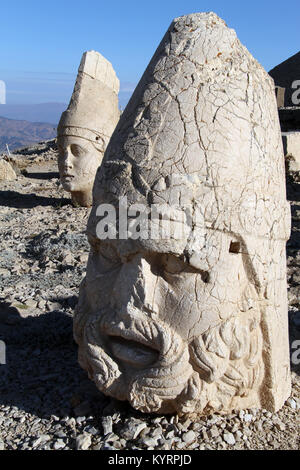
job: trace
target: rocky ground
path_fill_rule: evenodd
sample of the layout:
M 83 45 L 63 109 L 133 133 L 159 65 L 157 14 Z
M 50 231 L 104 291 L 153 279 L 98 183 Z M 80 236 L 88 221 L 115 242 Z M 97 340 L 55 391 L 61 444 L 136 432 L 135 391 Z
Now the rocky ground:
M 17 180 L 0 184 L 0 225 L 3 233 L 0 242 L 0 339 L 6 343 L 6 365 L 0 365 L 0 449 L 181 449 L 299 449 L 300 365 L 292 364 L 292 395 L 278 413 L 254 409 L 237 412 L 227 416 L 213 415 L 195 420 L 190 417 L 144 415 L 135 411 L 127 403 L 121 403 L 106 397 L 97 390 L 77 364 L 77 349 L 72 337 L 72 313 L 77 300 L 79 283 L 84 275 L 88 251 L 88 244 L 84 235 L 89 209 L 72 207 L 70 200 L 59 184 L 56 161 L 57 155 L 54 141 L 14 154 L 12 163 L 18 174 Z M 288 197 L 292 205 L 293 230 L 287 249 L 291 354 L 297 355 L 294 342 L 300 339 L 300 185 L 295 174 L 288 177 Z

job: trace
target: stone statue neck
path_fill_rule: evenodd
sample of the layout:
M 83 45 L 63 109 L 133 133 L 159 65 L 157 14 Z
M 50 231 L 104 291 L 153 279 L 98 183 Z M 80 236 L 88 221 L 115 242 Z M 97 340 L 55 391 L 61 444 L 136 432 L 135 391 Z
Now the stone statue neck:
M 92 206 L 92 196 L 91 192 L 85 191 L 72 191 L 71 194 L 72 198 L 72 202 L 75 206 L 79 206 L 88 207 Z

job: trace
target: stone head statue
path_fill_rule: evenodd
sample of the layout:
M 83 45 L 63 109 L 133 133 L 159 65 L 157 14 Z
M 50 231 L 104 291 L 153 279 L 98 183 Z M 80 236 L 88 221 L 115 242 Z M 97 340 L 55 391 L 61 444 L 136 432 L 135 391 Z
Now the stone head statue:
M 91 247 L 86 276 L 82 284 L 74 324 L 75 338 L 79 345 L 79 361 L 102 392 L 122 400 L 127 400 L 136 408 L 145 412 L 196 412 L 202 414 L 259 406 L 277 411 L 290 392 L 287 314 L 285 243 L 289 236 L 290 216 L 285 194 L 284 159 L 273 81 L 237 38 L 235 32 L 213 13 L 198 13 L 175 19 L 161 42 L 114 131 L 95 180 L 93 205 L 88 224 L 88 234 Z
M 111 64 L 99 53 L 94 51 L 84 52 L 79 68 L 74 90 L 68 108 L 62 115 L 58 127 L 58 135 L 57 139 L 59 155 L 58 163 L 61 182 L 65 190 L 71 192 L 73 202 L 83 206 L 90 206 L 92 202 L 92 189 L 96 171 L 102 160 L 107 144 L 119 118 L 118 100 L 119 82 Z

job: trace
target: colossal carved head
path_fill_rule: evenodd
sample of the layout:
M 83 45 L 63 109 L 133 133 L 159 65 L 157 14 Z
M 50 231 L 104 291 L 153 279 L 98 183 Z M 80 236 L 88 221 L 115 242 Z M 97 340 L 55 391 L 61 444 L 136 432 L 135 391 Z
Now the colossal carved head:
M 95 180 L 93 206 L 88 224 L 88 234 L 91 247 L 86 276 L 82 284 L 74 322 L 74 334 L 79 346 L 79 360 L 101 391 L 122 400 L 129 400 L 133 407 L 146 412 L 227 412 L 233 409 L 260 406 L 277 410 L 289 395 L 289 371 L 285 271 L 285 242 L 289 235 L 289 209 L 285 197 L 284 162 L 273 81 L 239 42 L 234 31 L 212 12 L 185 16 L 174 20 L 153 57 L 123 114 L 109 144 Z M 163 226 L 163 217 L 157 215 L 160 207 L 169 208 L 169 230 L 151 230 Z M 127 209 L 127 237 L 120 234 L 125 200 Z M 110 206 L 116 211 L 109 222 L 106 236 L 98 230 L 106 222 Z
M 58 127 L 58 135 L 57 140 L 59 155 L 58 164 L 61 182 L 64 189 L 72 194 L 73 201 L 84 206 L 90 206 L 92 202 L 92 189 L 97 169 L 101 163 L 106 146 L 119 118 L 118 101 L 119 81 L 110 63 L 100 53 L 93 51 L 84 53 L 80 64 L 74 89 L 68 109 L 62 115 Z

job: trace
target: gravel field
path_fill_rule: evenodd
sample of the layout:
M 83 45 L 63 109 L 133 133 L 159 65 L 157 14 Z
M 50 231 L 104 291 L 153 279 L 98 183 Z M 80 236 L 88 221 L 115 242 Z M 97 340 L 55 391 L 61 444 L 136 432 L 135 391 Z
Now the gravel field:
M 233 413 L 228 416 L 213 415 L 205 417 L 145 415 L 134 410 L 126 403 L 118 402 L 102 395 L 88 379 L 77 363 L 77 349 L 72 337 L 72 313 L 77 301 L 79 284 L 84 275 L 89 248 L 84 234 L 89 210 L 72 206 L 68 195 L 59 184 L 56 161 L 57 157 L 55 143 L 51 141 L 17 153 L 13 157 L 13 164 L 18 173 L 17 181 L 0 183 L 0 221 L 2 233 L 0 244 L 0 339 L 6 343 L 6 365 L 0 365 L 0 450 L 71 449 L 113 450 L 118 449 L 192 450 L 217 449 L 299 449 L 300 365 L 292 364 L 292 394 L 280 411 L 274 414 L 264 410 L 251 409 Z M 288 173 L 288 195 L 292 208 L 292 235 L 287 246 L 289 313 L 291 356 L 300 358 L 295 348 L 295 341 L 300 340 L 300 184 L 298 175 Z

